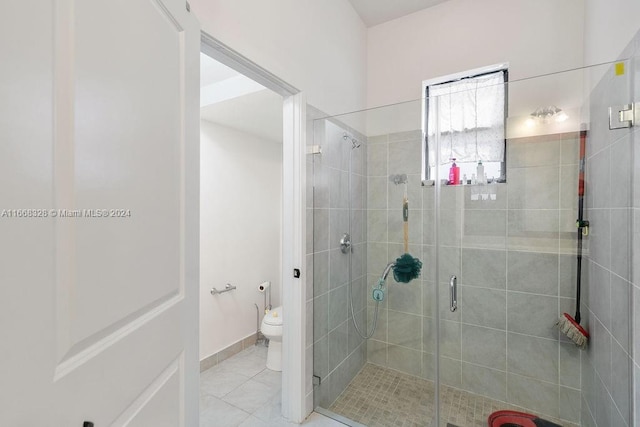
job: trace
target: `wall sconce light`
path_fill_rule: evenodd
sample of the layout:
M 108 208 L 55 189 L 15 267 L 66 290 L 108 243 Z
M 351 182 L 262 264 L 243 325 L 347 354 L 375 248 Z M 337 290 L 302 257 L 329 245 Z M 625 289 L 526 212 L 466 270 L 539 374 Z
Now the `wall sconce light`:
M 552 120 L 559 123 L 565 121 L 570 117 L 561 109 L 553 105 L 551 106 L 538 108 L 532 113 L 525 123 L 529 126 L 533 126 L 537 122 L 548 123 Z

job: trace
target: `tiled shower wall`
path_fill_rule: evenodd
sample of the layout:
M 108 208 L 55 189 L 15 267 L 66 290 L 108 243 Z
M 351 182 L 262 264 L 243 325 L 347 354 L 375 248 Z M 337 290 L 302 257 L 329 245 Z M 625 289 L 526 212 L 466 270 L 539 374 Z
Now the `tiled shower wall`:
M 580 352 L 571 344 L 562 339 L 554 326 L 561 312 L 572 312 L 575 281 L 575 224 L 577 189 L 578 133 L 508 140 L 508 183 L 487 186 L 496 196 L 495 200 L 470 200 L 477 186 L 442 186 L 440 220 L 441 381 L 445 384 L 525 407 L 541 414 L 576 422 L 580 415 Z M 388 298 L 380 305 L 378 328 L 367 349 L 368 361 L 429 379 L 434 377 L 435 332 L 434 187 L 422 187 L 420 183 L 421 131 L 369 137 L 368 170 L 368 263 L 368 284 L 374 284 L 387 263 L 402 254 L 402 198 L 405 188 L 388 181 L 391 174 L 408 173 L 410 253 L 424 260 L 422 277 L 407 284 L 398 284 L 389 279 Z M 450 275 L 456 275 L 459 283 L 458 311 L 449 312 L 448 283 Z M 368 298 L 370 323 L 375 305 Z
M 590 114 L 590 128 L 587 146 L 586 218 L 590 221 L 591 227 L 589 239 L 590 249 L 584 270 L 586 275 L 584 306 L 584 315 L 591 337 L 589 346 L 582 360 L 582 377 L 583 389 L 582 426 L 623 426 L 638 425 L 638 420 L 634 424 L 631 404 L 632 374 L 635 369 L 636 391 L 640 370 L 638 363 L 640 327 L 638 316 L 640 312 L 640 293 L 633 266 L 640 265 L 638 240 L 639 166 L 637 150 L 632 146 L 640 140 L 639 131 L 632 129 L 608 130 L 608 107 L 632 102 L 635 86 L 635 101 L 639 100 L 639 64 L 637 59 L 626 62 L 626 73 L 617 76 L 611 66 L 591 93 L 588 106 Z M 621 59 L 639 55 L 640 36 L 636 36 L 634 40 L 624 51 Z M 633 314 L 635 318 L 634 335 L 630 330 L 630 319 Z
M 343 137 L 345 130 L 328 120 L 315 121 L 313 141 L 322 147 L 322 154 L 310 154 L 307 165 L 312 170 L 313 188 L 308 189 L 312 203 L 308 207 L 308 229 L 313 228 L 313 237 L 307 241 L 312 244 L 308 249 L 308 268 L 313 270 L 313 291 L 309 290 L 309 297 L 313 296 L 313 356 L 314 374 L 322 379 L 314 394 L 314 405 L 328 408 L 360 370 L 366 361 L 366 344 L 358 335 L 353 325 L 349 303 L 349 255 L 341 252 L 340 239 L 349 229 L 349 176 L 351 172 L 351 229 L 352 251 L 351 257 L 354 310 L 356 319 L 362 330 L 366 329 L 365 291 L 366 253 L 366 179 L 364 173 L 367 145 L 364 137 L 350 133 L 347 139 Z M 354 149 L 350 138 L 356 138 L 360 146 Z

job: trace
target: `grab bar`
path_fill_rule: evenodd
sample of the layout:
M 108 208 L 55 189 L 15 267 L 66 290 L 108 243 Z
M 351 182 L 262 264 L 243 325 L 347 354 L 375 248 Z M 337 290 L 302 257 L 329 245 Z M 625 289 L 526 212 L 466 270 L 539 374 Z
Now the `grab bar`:
M 224 290 L 217 290 L 215 287 L 211 289 L 210 293 L 213 295 L 220 294 L 231 291 L 232 290 L 237 289 L 237 287 L 228 283 L 226 285 Z
M 455 312 L 457 308 L 457 277 L 453 274 L 450 279 L 450 310 L 451 312 Z

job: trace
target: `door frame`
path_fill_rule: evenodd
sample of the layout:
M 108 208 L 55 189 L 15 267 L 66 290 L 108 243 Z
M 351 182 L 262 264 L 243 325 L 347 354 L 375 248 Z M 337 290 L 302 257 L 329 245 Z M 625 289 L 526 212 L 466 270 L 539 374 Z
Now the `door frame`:
M 282 244 L 282 303 L 287 311 L 286 320 L 283 324 L 283 344 L 282 353 L 283 361 L 282 384 L 282 415 L 288 420 L 299 423 L 307 417 L 312 409 L 312 393 L 306 391 L 307 379 L 305 373 L 312 370 L 311 362 L 306 356 L 307 329 L 306 290 L 306 254 L 306 147 L 306 102 L 304 94 L 299 90 L 205 32 L 201 30 L 201 52 L 279 94 L 283 97 L 283 121 L 282 228 L 281 232 Z M 294 268 L 300 272 L 299 277 L 294 277 Z M 307 406 L 308 394 L 311 403 Z

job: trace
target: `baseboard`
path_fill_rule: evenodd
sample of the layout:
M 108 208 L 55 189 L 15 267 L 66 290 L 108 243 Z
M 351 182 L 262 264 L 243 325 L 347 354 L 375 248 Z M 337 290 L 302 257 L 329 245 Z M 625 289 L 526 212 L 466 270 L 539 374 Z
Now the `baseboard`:
M 207 370 L 234 355 L 256 344 L 257 338 L 257 333 L 255 333 L 243 339 L 242 339 L 231 345 L 210 356 L 206 357 L 200 361 L 200 372 Z

